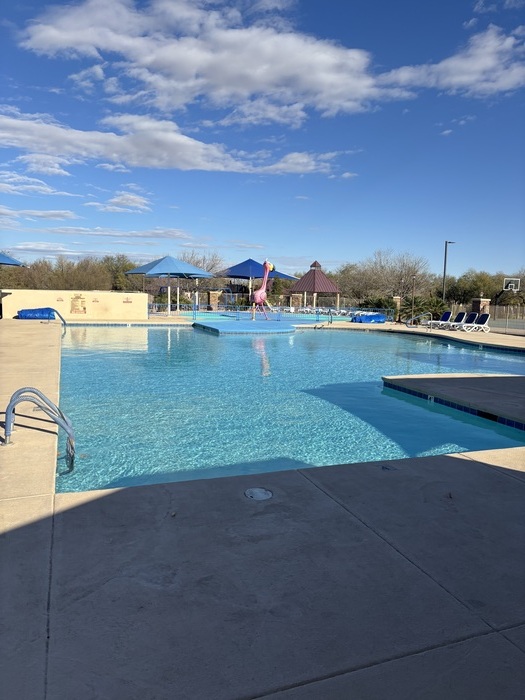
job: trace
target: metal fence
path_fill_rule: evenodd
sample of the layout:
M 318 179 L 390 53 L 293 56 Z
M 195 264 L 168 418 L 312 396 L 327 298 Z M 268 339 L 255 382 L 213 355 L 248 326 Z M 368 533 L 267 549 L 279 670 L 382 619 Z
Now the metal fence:
M 506 306 L 490 305 L 489 310 L 491 315 L 490 320 L 490 328 L 499 332 L 517 335 L 525 335 L 525 306 L 520 304 Z
M 379 314 L 384 315 L 387 321 L 394 321 L 395 309 L 387 309 L 352 307 L 339 309 L 324 307 L 273 307 L 271 311 L 266 311 L 273 320 L 280 320 L 286 317 L 300 320 L 325 321 L 339 318 L 351 320 L 362 314 Z M 220 305 L 216 310 L 204 305 L 196 306 L 180 304 L 178 312 L 175 303 L 171 305 L 170 315 L 176 315 L 186 318 L 210 318 L 227 316 L 232 317 L 240 317 L 252 312 L 252 306 Z M 168 304 L 149 304 L 149 316 L 168 316 Z
M 351 320 L 359 314 L 383 314 L 387 321 L 395 321 L 396 309 L 387 309 L 351 307 L 337 309 L 329 307 L 273 307 L 272 318 L 277 321 L 285 317 L 292 317 L 298 320 L 327 321 L 338 319 L 344 319 Z M 493 331 L 515 335 L 525 335 L 525 305 L 498 306 L 492 305 L 488 308 L 491 316 L 489 325 Z M 226 314 L 241 315 L 252 311 L 252 306 L 220 305 L 216 310 L 204 305 L 197 307 L 187 304 L 181 304 L 177 313 L 176 304 L 172 304 L 170 315 L 177 314 L 188 319 L 222 317 Z M 168 311 L 167 304 L 156 304 L 149 304 L 149 316 L 167 316 Z M 470 306 L 455 305 L 452 309 L 454 315 L 461 310 L 470 311 Z

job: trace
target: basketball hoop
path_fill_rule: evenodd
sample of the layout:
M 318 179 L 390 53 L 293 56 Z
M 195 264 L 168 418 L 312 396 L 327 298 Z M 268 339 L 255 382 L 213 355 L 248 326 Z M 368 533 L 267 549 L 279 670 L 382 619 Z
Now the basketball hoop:
M 509 292 L 512 291 L 515 295 L 520 289 L 520 278 L 504 278 L 503 287 L 503 291 Z M 507 303 L 506 308 L 506 316 L 505 333 L 509 332 L 508 331 L 509 315 L 509 306 Z
M 520 278 L 504 278 L 503 287 L 503 291 L 511 291 L 515 293 L 520 290 L 520 282 L 521 282 Z

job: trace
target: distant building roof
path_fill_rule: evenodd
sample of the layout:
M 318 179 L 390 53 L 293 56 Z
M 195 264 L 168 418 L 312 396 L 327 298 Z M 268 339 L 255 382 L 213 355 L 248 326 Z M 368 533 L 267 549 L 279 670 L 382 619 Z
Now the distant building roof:
M 339 290 L 336 286 L 322 271 L 319 262 L 314 261 L 310 267 L 309 271 L 290 288 L 289 292 L 292 293 L 306 292 L 311 293 L 339 293 Z

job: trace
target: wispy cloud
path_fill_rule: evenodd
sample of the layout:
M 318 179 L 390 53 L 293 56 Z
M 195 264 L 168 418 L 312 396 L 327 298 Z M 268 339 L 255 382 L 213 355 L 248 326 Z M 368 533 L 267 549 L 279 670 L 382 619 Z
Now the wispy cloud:
M 105 117 L 101 124 L 112 131 L 82 131 L 56 123 L 55 118 L 10 111 L 10 114 L 0 114 L 0 139 L 4 145 L 40 153 L 47 153 L 50 157 L 74 159 L 76 163 L 102 159 L 106 170 L 108 160 L 114 159 L 118 166 L 117 170 L 122 171 L 122 167 L 141 167 L 161 169 L 198 170 L 250 173 L 269 173 L 326 172 L 330 169 L 325 162 L 332 154 L 292 153 L 269 165 L 261 162 L 262 156 L 260 152 L 253 154 L 253 163 L 247 153 L 242 159 L 228 153 L 224 147 L 218 144 L 208 144 L 184 135 L 174 122 L 141 115 L 121 114 Z M 269 159 L 271 154 L 267 153 L 264 158 Z
M 71 193 L 58 190 L 50 186 L 42 180 L 20 174 L 14 171 L 0 170 L 0 192 L 4 194 L 15 195 L 31 195 L 68 196 L 78 196 Z M 20 161 L 20 157 L 15 160 Z
M 411 88 L 433 88 L 453 93 L 463 94 L 470 97 L 483 98 L 515 90 L 525 85 L 525 70 L 523 37 L 517 32 L 507 35 L 498 26 L 490 25 L 486 31 L 471 37 L 467 45 L 455 55 L 435 64 L 412 66 L 396 69 L 382 76 L 381 81 Z
M 144 196 L 122 191 L 117 193 L 106 202 L 86 202 L 85 206 L 94 207 L 102 211 L 116 213 L 127 212 L 142 213 L 147 211 L 151 211 L 148 200 Z
M 53 234 L 71 236 L 109 237 L 118 239 L 122 238 L 131 239 L 156 239 L 179 240 L 188 241 L 193 237 L 181 229 L 171 229 L 157 228 L 141 230 L 122 230 L 105 227 L 54 227 L 46 229 L 46 233 Z
M 79 218 L 74 212 L 66 210 L 41 210 L 23 209 L 17 210 L 2 206 L 0 206 L 0 217 L 16 219 L 22 218 L 27 219 L 53 219 L 62 220 Z

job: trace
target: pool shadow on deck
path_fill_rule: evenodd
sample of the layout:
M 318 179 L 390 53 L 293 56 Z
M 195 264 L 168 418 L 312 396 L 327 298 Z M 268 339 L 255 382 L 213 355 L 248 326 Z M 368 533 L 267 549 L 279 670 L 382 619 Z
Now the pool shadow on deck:
M 105 492 L 57 494 L 55 518 L 41 517 L 41 499 L 24 499 L 24 526 L 13 523 L 2 544 L 9 563 L 3 573 L 4 650 L 0 657 L 0 684 L 6 698 L 49 698 L 155 700 L 238 700 L 282 693 L 279 698 L 363 697 L 381 700 L 424 696 L 431 699 L 518 698 L 525 682 L 525 609 L 521 547 L 525 531 L 522 506 L 525 484 L 511 470 L 493 469 L 474 459 L 444 456 L 391 462 L 388 471 L 375 463 L 146 486 Z M 253 501 L 244 496 L 245 489 L 260 486 L 272 492 L 271 500 Z

